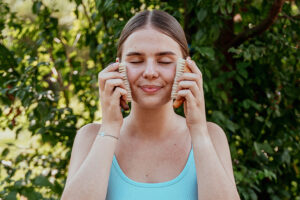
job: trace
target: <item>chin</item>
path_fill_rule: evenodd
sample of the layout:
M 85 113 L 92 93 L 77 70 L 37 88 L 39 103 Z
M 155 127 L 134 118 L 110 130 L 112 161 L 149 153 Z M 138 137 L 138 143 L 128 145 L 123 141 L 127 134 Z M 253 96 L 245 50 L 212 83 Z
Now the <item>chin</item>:
M 166 99 L 165 97 L 165 99 L 159 98 L 152 96 L 154 97 L 148 97 L 138 98 L 138 101 L 134 100 L 134 103 L 138 105 L 136 106 L 146 109 L 154 109 L 165 105 L 170 102 L 170 98 Z

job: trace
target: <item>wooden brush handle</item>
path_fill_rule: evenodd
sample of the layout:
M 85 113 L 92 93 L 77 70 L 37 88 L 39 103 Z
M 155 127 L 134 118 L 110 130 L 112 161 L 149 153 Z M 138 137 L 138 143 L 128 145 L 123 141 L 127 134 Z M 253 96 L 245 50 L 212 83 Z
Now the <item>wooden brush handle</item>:
M 125 110 L 129 110 L 129 107 L 127 103 L 126 105 L 126 101 L 121 98 L 120 101 L 120 106 Z
M 179 108 L 185 100 L 185 98 L 181 98 L 176 100 L 173 102 L 173 107 L 175 108 Z M 191 71 L 187 66 L 187 64 L 185 64 L 184 68 L 184 72 L 186 72 L 190 73 Z
M 125 110 L 129 110 L 129 107 L 125 100 L 122 98 L 122 95 L 120 98 L 120 106 Z M 116 63 L 119 63 L 119 58 L 116 58 Z

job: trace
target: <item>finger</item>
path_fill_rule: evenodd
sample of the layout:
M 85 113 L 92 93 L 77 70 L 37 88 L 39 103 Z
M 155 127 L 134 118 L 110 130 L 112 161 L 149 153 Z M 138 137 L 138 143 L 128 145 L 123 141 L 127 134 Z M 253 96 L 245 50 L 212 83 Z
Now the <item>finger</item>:
M 198 87 L 196 82 L 194 81 L 180 81 L 178 85 L 177 91 L 185 89 L 190 90 L 192 94 L 195 97 L 193 98 L 199 99 L 200 97 L 200 89 Z
M 102 70 L 102 71 L 106 72 L 110 72 L 117 71 L 119 67 L 120 62 L 119 64 L 119 62 L 114 62 L 116 63 L 112 63 L 107 66 L 107 67 Z
M 190 81 L 195 81 L 197 84 L 198 88 L 201 88 L 202 86 L 202 79 L 201 75 L 193 73 L 183 73 L 178 79 L 178 84 L 181 81 L 185 80 Z
M 115 78 L 123 79 L 123 75 L 119 72 L 107 72 L 102 74 L 101 73 L 100 78 L 105 80 L 110 79 L 117 79 Z
M 117 87 L 123 88 L 124 89 L 126 88 L 124 83 L 123 80 L 119 79 L 110 79 L 106 81 L 104 89 L 104 93 L 107 95 L 112 95 L 112 94 Z
M 176 99 L 179 99 L 184 98 L 189 102 L 195 102 L 193 101 L 194 99 L 192 92 L 188 89 L 185 89 L 183 90 L 178 91 Z
M 114 92 L 113 96 L 116 98 L 119 98 L 120 100 L 120 106 L 125 110 L 129 110 L 129 106 L 127 104 L 127 98 L 128 92 L 122 88 L 118 87 L 117 87 Z
M 118 87 L 116 87 L 116 88 L 113 92 L 113 96 L 119 98 L 121 98 L 122 97 L 122 98 L 124 101 L 123 97 L 122 96 L 126 96 L 125 97 L 126 100 L 127 98 L 127 96 L 128 94 L 126 90 L 122 88 Z
M 117 72 L 106 72 L 102 73 L 99 73 L 98 80 L 100 89 L 103 90 L 105 85 L 106 80 L 113 79 L 124 79 L 124 78 L 121 73 Z
M 195 62 L 192 60 L 191 59 L 189 56 L 186 60 L 187 62 L 188 67 L 191 69 L 192 73 L 194 73 L 198 74 L 202 76 L 202 74 L 200 70 L 197 66 Z

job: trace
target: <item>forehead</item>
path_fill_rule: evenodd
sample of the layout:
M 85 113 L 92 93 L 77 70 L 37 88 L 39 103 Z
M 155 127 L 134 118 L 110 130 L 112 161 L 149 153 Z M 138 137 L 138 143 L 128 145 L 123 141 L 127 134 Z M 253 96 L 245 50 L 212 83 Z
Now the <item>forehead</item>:
M 126 40 L 123 45 L 123 49 L 122 53 L 123 55 L 129 52 L 142 52 L 146 54 L 154 54 L 158 52 L 168 51 L 172 51 L 173 52 L 178 56 L 182 56 L 180 47 L 178 43 L 170 37 L 156 30 L 151 28 L 146 28 L 148 29 L 143 29 L 133 32 Z

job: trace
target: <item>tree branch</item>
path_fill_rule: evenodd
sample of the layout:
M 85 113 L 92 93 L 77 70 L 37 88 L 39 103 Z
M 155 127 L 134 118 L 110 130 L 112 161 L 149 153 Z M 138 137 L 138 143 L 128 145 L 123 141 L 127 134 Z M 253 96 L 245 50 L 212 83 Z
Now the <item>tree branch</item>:
M 62 76 L 60 72 L 61 71 L 58 71 L 55 65 L 55 60 L 53 54 L 53 50 L 51 46 L 48 50 L 48 52 L 50 56 L 50 58 L 53 63 L 53 67 L 52 74 L 54 69 L 55 70 L 58 76 L 57 78 L 60 88 L 61 91 L 63 91 L 63 94 L 66 102 L 66 106 L 69 107 L 69 101 L 66 89 L 63 84 L 63 81 Z
M 87 9 L 83 1 L 82 4 L 85 16 L 87 17 L 89 24 L 90 29 L 92 25 L 92 20 L 91 20 L 87 11 Z
M 290 16 L 285 13 L 284 12 L 282 16 L 279 16 L 279 18 L 285 18 L 290 20 L 294 22 L 298 22 L 299 19 L 300 21 L 300 15 L 292 16 Z
M 267 18 L 263 20 L 260 24 L 251 29 L 248 29 L 243 32 L 239 34 L 235 37 L 225 46 L 225 50 L 229 49 L 231 47 L 235 47 L 241 44 L 250 38 L 259 35 L 265 31 L 275 22 L 277 18 L 279 13 L 280 13 L 285 0 L 275 0 L 270 10 Z
M 70 66 L 71 70 L 69 73 L 69 81 L 68 85 L 64 87 L 64 90 L 69 90 L 70 85 L 71 85 L 73 73 L 74 71 L 74 67 L 72 63 L 70 56 L 69 58 L 68 47 L 66 43 L 64 43 L 63 38 L 60 33 L 59 31 L 59 38 L 57 38 L 61 41 L 60 42 L 62 45 L 65 53 L 66 59 Z

